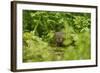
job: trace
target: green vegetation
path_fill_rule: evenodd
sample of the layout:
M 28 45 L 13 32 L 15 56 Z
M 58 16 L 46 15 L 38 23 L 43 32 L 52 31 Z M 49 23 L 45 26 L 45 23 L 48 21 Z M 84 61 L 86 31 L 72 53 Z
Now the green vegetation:
M 89 13 L 84 13 L 66 12 L 62 12 L 44 11 L 39 11 L 23 10 L 23 62 L 37 62 L 50 61 L 73 60 L 82 60 L 89 59 L 91 58 L 90 53 L 91 55 L 90 48 L 90 38 L 91 40 L 90 36 L 91 32 L 90 33 L 91 25 L 91 14 Z M 57 46 L 57 43 L 55 37 L 55 33 L 58 32 L 63 32 L 63 39 L 64 39 L 61 44 L 62 44 L 61 46 Z

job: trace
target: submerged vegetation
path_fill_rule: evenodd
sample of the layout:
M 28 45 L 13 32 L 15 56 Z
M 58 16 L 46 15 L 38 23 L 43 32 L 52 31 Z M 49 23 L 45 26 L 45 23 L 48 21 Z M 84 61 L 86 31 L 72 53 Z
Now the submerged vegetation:
M 73 60 L 80 60 L 89 59 L 91 58 L 90 53 L 91 55 L 90 44 L 91 46 L 90 42 L 91 26 L 91 14 L 89 13 L 84 13 L 66 12 L 62 12 L 44 11 L 39 11 L 23 10 L 23 62 L 35 62 L 50 61 Z

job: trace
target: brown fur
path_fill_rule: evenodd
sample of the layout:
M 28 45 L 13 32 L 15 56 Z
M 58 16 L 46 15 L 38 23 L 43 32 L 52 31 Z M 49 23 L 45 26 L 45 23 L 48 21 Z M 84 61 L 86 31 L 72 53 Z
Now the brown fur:
M 56 46 L 62 46 L 63 45 L 64 37 L 64 33 L 62 32 L 55 32 L 55 36 L 54 34 Z

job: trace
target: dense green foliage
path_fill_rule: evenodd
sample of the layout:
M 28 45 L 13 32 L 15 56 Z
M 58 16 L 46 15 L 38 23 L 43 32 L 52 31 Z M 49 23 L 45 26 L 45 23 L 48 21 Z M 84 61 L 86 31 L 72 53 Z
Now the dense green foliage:
M 90 53 L 90 38 L 91 40 L 90 36 L 91 32 L 90 33 L 91 25 L 91 14 L 89 13 L 84 13 L 66 12 L 59 12 L 43 11 L 39 11 L 23 10 L 23 62 L 36 62 L 49 61 L 66 60 L 76 60 L 89 59 L 91 58 Z M 62 32 L 64 33 L 64 37 L 63 46 L 56 46 L 55 39 L 55 37 L 54 36 L 56 32 Z

